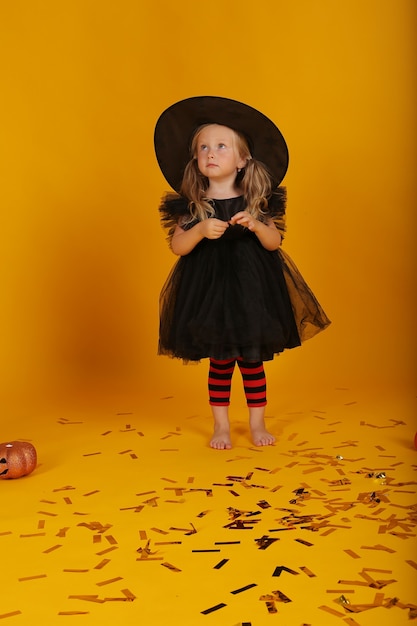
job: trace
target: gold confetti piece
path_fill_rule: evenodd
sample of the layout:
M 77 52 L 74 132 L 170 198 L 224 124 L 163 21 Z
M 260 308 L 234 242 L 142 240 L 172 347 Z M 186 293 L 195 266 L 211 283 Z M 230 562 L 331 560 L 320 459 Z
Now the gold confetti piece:
M 309 577 L 312 578 L 317 576 L 308 568 L 304 566 L 301 566 L 299 569 Z
M 113 546 L 96 553 L 96 555 L 101 556 L 110 552 L 111 551 L 118 549 L 118 547 L 117 546 Z
M 82 455 L 85 457 L 93 456 L 97 455 L 99 455 L 102 453 L 99 451 L 95 451 L 97 452 L 85 453 Z
M 396 552 L 395 550 L 384 546 L 379 544 L 380 545 L 370 546 L 361 546 L 361 549 L 378 550 L 385 551 L 390 553 L 394 553 Z
M 132 450 L 131 449 L 127 449 L 127 450 L 120 451 L 119 454 L 121 455 L 126 454 L 132 452 Z
M 44 536 L 47 534 L 44 532 L 40 532 L 40 533 L 22 534 L 21 533 L 20 538 L 28 538 L 40 536 Z
M 125 595 L 128 600 L 132 601 L 136 599 L 136 596 L 128 589 L 122 589 L 121 592 L 122 593 Z
M 220 603 L 218 604 L 202 611 L 200 612 L 203 614 L 208 614 L 215 611 L 219 610 L 221 608 L 225 608 L 223 607 L 228 606 L 224 603 Z
M 101 569 L 107 565 L 107 564 L 111 562 L 111 560 L 109 559 L 104 559 L 98 563 L 94 568 L 95 569 Z
M 39 530 L 41 530 L 45 528 L 45 524 L 46 524 L 45 520 L 39 520 L 38 525 L 39 526 L 37 526 Z
M 103 431 L 102 436 L 105 436 L 111 433 L 113 431 L 109 430 L 104 432 Z
M 111 535 L 106 535 L 105 538 L 111 545 L 114 545 L 118 543 L 116 539 Z
M 70 504 L 72 504 L 72 500 L 68 497 L 64 497 L 64 502 L 69 505 Z
M 58 537 L 65 537 L 67 532 L 70 528 L 71 527 L 65 527 L 61 529 L 60 529 L 58 533 L 55 535 Z
M 267 601 L 266 603 L 266 607 L 268 611 L 268 613 L 272 614 L 276 614 L 278 611 L 275 605 L 275 602 L 273 601 Z
M 356 558 L 361 558 L 360 555 L 356 554 L 353 550 L 347 549 L 345 550 L 344 550 L 347 554 L 353 558 L 358 559 Z
M 111 584 L 118 581 L 123 580 L 123 577 L 119 577 L 121 576 L 106 580 L 96 583 L 97 586 L 102 586 L 106 585 Z
M 75 487 L 71 486 L 65 486 L 63 487 L 54 489 L 53 492 L 63 491 L 68 490 L 75 490 Z
M 330 590 L 326 590 L 326 593 L 345 594 L 353 594 L 354 592 L 354 590 L 353 589 L 349 589 L 343 590 L 345 589 L 334 589 L 336 590 L 328 589 Z
M 84 497 L 87 497 L 93 495 L 97 493 L 100 493 L 100 490 L 96 489 L 96 490 L 83 494 Z
M 252 583 L 237 589 L 230 592 L 231 594 L 236 595 L 252 588 L 257 586 L 257 584 L 256 583 Z
M 100 535 L 93 535 L 93 544 L 100 543 L 102 540 L 102 535 L 98 534 Z
M 367 572 L 382 573 L 391 574 L 392 572 L 392 570 L 383 569 L 373 568 L 364 568 L 363 567 L 362 572 Z
M 146 495 L 153 494 L 151 493 L 156 493 L 156 491 L 154 490 L 150 491 L 134 494 L 139 497 Z
M 405 562 L 415 569 L 417 569 L 417 563 L 415 561 L 411 560 L 406 560 Z
M 99 522 L 92 522 L 88 523 L 86 522 L 82 522 L 76 525 L 80 527 L 85 527 L 89 529 L 89 530 L 96 531 L 100 533 L 103 533 L 111 528 L 112 525 L 110 524 L 103 525 Z
M 0 532 L 0 536 L 4 536 L 8 535 L 13 534 L 12 531 L 2 531 L 4 532 Z
M 2 614 L 0 614 L 0 619 L 2 619 L 19 615 L 23 614 L 22 613 L 20 610 L 16 610 L 8 613 Z
M 51 516 L 56 516 L 59 514 L 50 512 L 44 511 L 38 511 L 37 514 Z
M 308 547 L 313 546 L 314 544 L 305 540 L 298 538 L 294 540 Z
M 69 594 L 68 599 L 74 599 L 99 603 L 104 603 L 104 600 L 99 598 L 98 595 L 70 595 Z
M 161 563 L 161 565 L 165 567 L 174 572 L 181 572 L 181 570 L 173 565 L 169 563 L 165 562 Z
M 159 498 L 159 496 L 152 498 L 144 501 L 144 504 L 146 504 L 152 507 L 157 507 L 158 505 L 157 501 Z
M 158 533 L 165 535 L 169 534 L 168 532 L 154 527 L 153 527 L 149 530 L 151 530 Z
M 275 492 L 282 488 L 282 485 L 277 485 L 271 489 L 270 490 L 271 492 Z
M 352 618 L 348 617 L 343 620 L 348 626 L 359 626 L 361 625 Z
M 160 452 L 166 452 L 175 451 L 179 451 L 179 449 L 169 448 L 165 448 L 167 449 L 160 449 Z
M 344 580 L 339 580 L 338 583 L 340 584 L 347 585 L 364 586 L 368 586 L 370 585 L 366 582 L 362 581 Z
M 70 568 L 63 569 L 63 572 L 68 573 L 86 573 L 90 571 L 87 569 L 79 569 L 71 568 Z
M 172 483 L 176 483 L 177 481 L 173 479 L 167 478 L 162 477 L 161 480 L 166 481 Z
M 78 615 L 82 615 L 89 614 L 89 612 L 87 611 L 61 611 L 57 613 L 59 614 L 57 615 L 65 616 L 63 615 L 69 616 Z
M 52 552 L 61 547 L 62 547 L 62 544 L 57 544 L 43 551 L 43 553 L 47 554 L 48 553 Z
M 318 608 L 331 614 L 337 617 L 344 617 L 345 615 L 345 614 L 330 607 L 325 606 L 327 605 L 322 605 L 318 607 Z
M 188 477 L 187 482 L 189 484 L 194 482 L 195 478 L 196 477 L 190 476 L 192 477 Z
M 19 583 L 20 582 L 24 582 L 37 579 L 45 578 L 48 576 L 45 574 L 39 574 L 41 575 L 36 575 L 25 577 L 18 578 Z

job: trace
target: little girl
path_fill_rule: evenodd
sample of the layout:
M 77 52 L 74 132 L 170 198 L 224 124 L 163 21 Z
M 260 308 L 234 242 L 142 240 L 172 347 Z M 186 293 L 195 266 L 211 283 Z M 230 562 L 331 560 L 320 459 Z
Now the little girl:
M 265 429 L 266 383 L 263 363 L 286 349 L 296 347 L 331 323 L 295 266 L 280 246 L 285 232 L 285 189 L 279 186 L 287 170 L 288 154 L 286 143 L 278 128 L 260 112 L 240 102 L 220 97 L 204 96 L 179 101 L 162 113 L 155 127 L 155 151 L 162 173 L 176 192 L 165 195 L 160 208 L 163 224 L 167 229 L 172 252 L 180 257 L 161 291 L 159 353 L 182 359 L 186 362 L 209 358 L 208 388 L 210 404 L 214 420 L 214 433 L 209 445 L 216 449 L 231 449 L 228 411 L 232 377 L 236 363 L 241 372 L 248 409 L 252 441 L 256 446 L 272 445 L 276 438 Z

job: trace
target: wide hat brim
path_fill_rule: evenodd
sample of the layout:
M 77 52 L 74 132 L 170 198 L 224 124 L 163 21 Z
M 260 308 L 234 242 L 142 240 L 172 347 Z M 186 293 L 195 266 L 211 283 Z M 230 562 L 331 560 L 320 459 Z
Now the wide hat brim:
M 283 179 L 288 167 L 288 150 L 285 140 L 277 126 L 266 116 L 250 106 L 235 100 L 213 96 L 198 96 L 182 100 L 172 105 L 163 112 L 157 121 L 154 134 L 154 143 L 157 160 L 164 177 L 172 188 L 178 192 L 180 189 L 185 167 L 191 158 L 190 147 L 194 133 L 199 126 L 213 123 L 227 126 L 242 133 L 247 139 L 252 156 L 266 165 L 272 177 L 274 185 L 279 185 Z

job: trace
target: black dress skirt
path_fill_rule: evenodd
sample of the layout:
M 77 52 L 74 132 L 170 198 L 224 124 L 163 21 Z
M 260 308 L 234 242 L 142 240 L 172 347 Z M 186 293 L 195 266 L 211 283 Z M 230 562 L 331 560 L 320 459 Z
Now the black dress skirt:
M 199 361 L 204 358 L 226 359 L 241 358 L 246 361 L 266 361 L 285 350 L 301 345 L 302 341 L 327 326 L 330 322 L 296 268 L 282 250 L 269 252 L 262 246 L 254 233 L 239 225 L 229 226 L 223 236 L 216 240 L 204 239 L 188 254 L 179 258 L 163 287 L 160 298 L 160 320 L 159 353 L 189 361 Z M 165 200 L 161 207 L 163 224 L 171 226 L 171 236 L 174 223 L 188 211 L 186 199 Z M 245 208 L 243 196 L 230 199 L 212 201 L 216 218 L 227 221 L 235 214 Z M 191 222 L 185 228 L 196 224 Z

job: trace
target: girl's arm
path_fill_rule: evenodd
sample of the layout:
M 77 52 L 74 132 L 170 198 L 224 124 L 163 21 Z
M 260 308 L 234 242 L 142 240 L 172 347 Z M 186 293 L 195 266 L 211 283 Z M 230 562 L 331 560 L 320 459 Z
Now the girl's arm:
M 270 217 L 266 222 L 261 222 L 252 217 L 247 211 L 241 211 L 233 216 L 230 221 L 230 224 L 239 224 L 254 232 L 263 247 L 267 250 L 272 251 L 276 250 L 280 247 L 282 240 L 281 235 Z
M 175 255 L 184 256 L 191 252 L 199 242 L 205 238 L 212 239 L 217 239 L 221 237 L 229 225 L 227 222 L 214 218 L 208 218 L 196 224 L 188 230 L 184 230 L 181 226 L 177 225 L 171 240 L 171 248 Z

